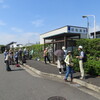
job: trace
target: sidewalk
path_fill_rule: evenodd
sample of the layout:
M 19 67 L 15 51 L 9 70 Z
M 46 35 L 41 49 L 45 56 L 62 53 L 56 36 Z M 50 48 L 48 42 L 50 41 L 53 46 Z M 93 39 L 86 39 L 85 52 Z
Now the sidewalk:
M 63 76 L 64 78 L 65 74 L 59 74 L 58 72 L 58 68 L 55 66 L 51 64 L 45 64 L 44 62 L 32 60 L 27 60 L 27 63 L 24 65 L 29 65 L 30 66 L 32 70 L 37 71 L 38 71 L 45 74 L 46 75 L 51 75 L 51 77 L 55 77 L 63 79 Z M 100 76 L 96 77 L 88 76 L 90 75 L 85 75 L 86 78 L 82 80 L 79 79 L 80 75 L 80 73 L 76 72 L 78 73 L 74 73 L 74 75 L 73 73 L 74 79 L 73 81 L 79 84 L 91 89 L 95 91 L 100 92 Z

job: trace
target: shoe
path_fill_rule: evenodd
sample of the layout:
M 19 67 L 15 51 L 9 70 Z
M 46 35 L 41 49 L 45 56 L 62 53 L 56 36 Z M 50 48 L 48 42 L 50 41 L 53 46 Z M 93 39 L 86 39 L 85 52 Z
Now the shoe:
M 59 74 L 62 74 L 62 72 L 59 72 Z
M 80 77 L 80 79 L 84 79 L 84 77 Z
M 63 80 L 66 82 L 68 82 L 68 80 L 66 79 Z
M 72 77 L 71 82 L 73 82 L 73 78 Z

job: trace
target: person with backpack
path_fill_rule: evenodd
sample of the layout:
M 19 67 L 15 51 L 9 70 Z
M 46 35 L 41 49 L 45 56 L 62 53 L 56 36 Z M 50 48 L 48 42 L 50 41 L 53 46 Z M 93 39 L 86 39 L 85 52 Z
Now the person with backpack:
M 86 78 L 84 76 L 84 70 L 83 66 L 84 60 L 83 59 L 85 58 L 84 54 L 85 54 L 83 50 L 83 47 L 81 46 L 78 47 L 79 55 L 75 57 L 79 59 L 79 66 L 81 75 L 80 79 Z

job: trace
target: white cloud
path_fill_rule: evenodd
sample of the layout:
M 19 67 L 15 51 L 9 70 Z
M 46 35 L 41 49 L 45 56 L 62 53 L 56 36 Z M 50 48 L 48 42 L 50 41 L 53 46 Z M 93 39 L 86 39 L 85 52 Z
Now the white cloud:
M 0 26 L 5 26 L 7 24 L 1 20 L 0 21 Z
M 24 44 L 29 43 L 27 42 L 34 43 L 39 42 L 39 33 L 31 32 L 26 32 L 28 33 L 14 34 L 4 33 L 0 33 L 0 44 L 7 44 L 13 41 L 18 43 L 19 44 Z
M 44 24 L 44 20 L 40 19 L 37 20 L 33 21 L 32 20 L 32 24 L 36 26 L 37 27 L 43 26 Z
M 23 30 L 19 28 L 13 27 L 10 29 L 15 32 L 19 32 L 17 33 L 22 32 L 23 32 Z

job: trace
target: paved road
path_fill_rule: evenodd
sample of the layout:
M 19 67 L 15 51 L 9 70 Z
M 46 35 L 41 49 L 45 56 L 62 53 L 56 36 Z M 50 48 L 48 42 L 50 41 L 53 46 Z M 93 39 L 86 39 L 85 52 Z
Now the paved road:
M 65 98 L 67 99 L 65 100 L 88 100 L 86 99 L 91 100 L 98 100 L 100 99 L 96 99 L 96 98 L 81 91 L 77 88 L 62 82 L 55 81 L 44 78 L 35 74 L 36 73 L 31 73 L 31 71 L 25 69 L 19 68 L 17 68 L 13 66 L 10 67 L 14 70 L 10 72 L 8 72 L 6 71 L 5 64 L 3 62 L 3 58 L 1 54 L 0 56 L 0 100 L 48 100 L 49 97 L 56 96 L 61 96 Z

